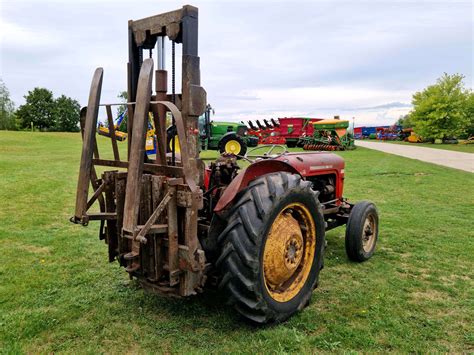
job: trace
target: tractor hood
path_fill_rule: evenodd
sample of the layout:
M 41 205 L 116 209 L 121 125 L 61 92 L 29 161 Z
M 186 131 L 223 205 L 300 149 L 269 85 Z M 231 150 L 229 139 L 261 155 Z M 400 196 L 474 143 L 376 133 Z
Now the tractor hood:
M 314 152 L 306 153 L 297 152 L 293 153 L 287 153 L 273 159 L 266 159 L 258 161 L 250 165 L 233 180 L 225 190 L 213 211 L 218 212 L 223 211 L 233 200 L 239 191 L 247 187 L 250 182 L 256 178 L 266 174 L 283 171 L 301 175 L 304 178 L 319 175 L 334 174 L 338 179 L 343 179 L 344 173 L 344 159 L 334 153 L 322 152 Z
M 325 173 L 332 172 L 339 174 L 344 173 L 344 168 L 345 164 L 344 159 L 334 153 L 322 152 L 312 152 L 306 153 L 297 152 L 293 153 L 288 153 L 273 160 L 282 161 L 292 166 L 303 177 L 319 175 L 323 172 Z

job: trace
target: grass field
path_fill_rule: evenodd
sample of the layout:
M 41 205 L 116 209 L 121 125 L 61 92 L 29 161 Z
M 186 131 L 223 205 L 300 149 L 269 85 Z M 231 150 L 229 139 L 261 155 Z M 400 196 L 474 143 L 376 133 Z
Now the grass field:
M 396 144 L 410 145 L 418 147 L 426 147 L 431 148 L 440 149 L 470 153 L 474 153 L 474 144 L 444 144 L 422 143 L 413 143 L 401 141 L 384 141 L 384 142 Z M 377 140 L 373 140 L 371 141 L 377 142 Z
M 191 299 L 177 300 L 146 294 L 131 281 L 117 263 L 108 264 L 106 247 L 97 237 L 97 228 L 93 223 L 87 228 L 71 224 L 67 219 L 72 215 L 81 144 L 79 134 L 12 132 L 0 132 L 0 349 L 4 352 L 84 353 L 195 352 L 242 352 L 247 353 L 345 351 L 378 352 L 392 351 L 399 352 L 474 352 L 474 236 L 472 225 L 474 210 L 474 180 L 472 174 L 360 148 L 354 151 L 340 153 L 346 160 L 345 195 L 353 200 L 370 199 L 378 205 L 381 223 L 378 249 L 371 260 L 363 264 L 349 263 L 344 252 L 344 227 L 328 232 L 325 266 L 310 306 L 282 325 L 257 328 L 241 320 L 214 291 Z M 109 144 L 101 136 L 99 145 Z

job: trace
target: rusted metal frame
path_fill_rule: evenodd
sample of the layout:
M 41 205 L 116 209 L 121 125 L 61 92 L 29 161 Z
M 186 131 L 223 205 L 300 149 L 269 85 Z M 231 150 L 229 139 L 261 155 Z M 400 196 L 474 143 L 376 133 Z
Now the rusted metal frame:
M 144 244 L 146 245 L 147 241 L 146 235 L 157 219 L 161 214 L 164 210 L 170 200 L 173 196 L 173 192 L 168 191 L 160 203 L 157 207 L 153 212 L 145 224 L 140 230 L 135 238 L 135 239 Z
M 167 164 L 166 159 L 166 146 L 167 142 L 166 131 L 166 114 L 167 110 L 163 105 L 159 106 L 154 105 L 152 108 L 155 126 L 155 131 L 157 139 L 157 163 L 165 165 Z M 167 71 L 159 68 L 161 70 L 156 70 L 155 75 L 155 82 L 156 100 L 165 101 L 167 100 Z
M 180 30 L 180 23 L 184 16 L 188 15 L 188 13 L 197 13 L 197 8 L 189 5 L 185 5 L 181 9 L 168 12 L 145 18 L 135 21 L 129 21 L 129 29 L 133 32 L 135 41 L 138 46 L 143 45 L 147 36 L 147 32 L 151 35 L 168 35 L 172 39 L 176 39 Z
M 184 238 L 185 248 L 179 256 L 180 268 L 182 271 L 180 278 L 180 290 L 179 292 L 181 296 L 188 296 L 196 293 L 195 289 L 200 286 L 202 279 L 202 272 L 205 266 L 200 264 L 200 262 L 204 263 L 204 255 L 199 256 L 198 251 L 200 247 L 197 235 L 197 219 L 198 207 L 194 200 L 189 207 L 186 207 L 184 217 Z
M 130 102 L 122 103 L 124 102 L 120 103 L 107 103 L 99 104 L 99 108 L 101 106 L 105 107 L 106 106 L 121 106 L 125 105 L 128 106 L 132 106 L 136 105 L 136 102 Z M 150 104 L 155 104 L 159 102 L 157 101 L 168 101 L 172 102 L 171 100 L 171 96 L 172 95 L 168 94 L 166 95 L 166 99 L 162 100 L 150 100 Z M 176 95 L 178 99 L 179 97 L 182 95 L 177 93 Z M 178 103 L 175 105 L 179 107 L 179 100 Z M 157 71 L 155 72 L 159 72 L 161 71 Z
M 152 106 L 152 111 L 155 128 L 155 135 L 157 144 L 156 155 L 156 164 L 167 165 L 166 154 L 166 130 L 161 120 L 160 114 L 156 106 Z
M 104 190 L 106 186 L 106 182 L 104 181 L 103 180 L 101 184 L 94 192 L 94 193 L 91 197 L 87 203 L 86 209 L 86 213 L 89 209 L 97 199 L 102 193 Z
M 132 140 L 132 136 L 131 132 L 133 131 L 134 113 L 134 104 L 128 103 L 127 106 L 127 126 L 128 138 L 127 153 L 127 157 L 129 161 L 130 159 L 130 152 Z
M 118 242 L 118 247 L 119 255 L 129 252 L 131 248 L 129 239 L 122 238 L 121 233 L 123 220 L 124 208 L 125 194 L 126 184 L 126 180 L 127 172 L 119 172 L 115 174 L 115 190 L 116 206 L 117 222 Z M 123 262 L 120 258 L 119 260 L 122 266 Z
M 117 214 L 113 212 L 103 212 L 99 213 L 91 213 L 86 216 L 87 220 L 87 221 L 92 220 L 116 220 L 117 218 Z
M 94 190 L 96 190 L 99 186 L 99 182 L 97 174 L 93 162 L 91 169 L 91 179 L 90 177 L 91 184 Z M 81 138 L 84 139 L 85 116 L 81 110 L 80 126 L 81 130 Z M 100 211 L 103 212 L 105 211 L 105 201 L 102 195 L 99 195 L 98 199 Z M 99 154 L 96 139 L 94 139 L 93 148 L 94 151 L 93 156 L 94 158 L 99 159 Z M 87 107 L 86 107 L 82 109 L 86 111 L 87 111 Z M 101 225 L 101 229 L 102 231 L 102 227 Z
M 156 164 L 144 163 L 143 166 L 143 170 L 152 173 L 176 177 L 184 177 L 184 172 L 182 167 L 178 167 L 161 165 Z M 101 159 L 93 159 L 94 165 L 100 166 L 104 166 L 122 168 L 128 168 L 130 162 Z
M 158 101 L 152 105 L 163 105 L 168 108 L 171 113 L 175 118 L 178 137 L 179 141 L 183 142 L 180 146 L 181 161 L 183 166 L 184 174 L 185 179 L 190 188 L 192 192 L 197 192 L 199 188 L 196 183 L 195 179 L 195 175 L 192 174 L 194 170 L 191 164 L 190 158 L 191 158 L 188 152 L 187 137 L 184 122 L 181 113 L 178 109 L 172 102 L 166 101 Z
M 138 225 L 144 225 L 149 217 L 152 213 L 151 188 L 151 175 L 147 174 L 143 174 L 141 177 L 141 187 L 139 207 L 139 215 L 137 229 L 139 229 Z M 140 246 L 140 268 L 139 272 L 142 277 L 146 277 L 150 276 L 150 272 L 154 272 L 154 268 L 155 267 L 151 268 L 150 258 L 151 259 L 153 250 L 152 250 L 147 246 Z
M 115 129 L 111 107 L 110 105 L 106 105 L 106 109 L 108 121 L 109 131 L 111 138 L 112 146 L 114 157 L 115 160 L 120 161 L 119 152 L 117 144 L 117 140 L 115 134 Z
M 123 103 L 125 102 L 121 102 L 119 103 L 107 103 L 99 104 L 99 106 L 104 106 L 102 107 L 109 106 L 118 106 L 129 105 L 133 105 L 136 103 L 134 102 L 129 102 Z
M 132 139 L 129 154 L 128 174 L 126 188 L 123 225 L 122 230 L 122 236 L 131 235 L 136 236 L 136 230 L 140 205 L 141 185 L 141 179 L 143 171 L 145 148 L 145 139 L 146 127 L 148 122 L 149 104 L 151 96 L 151 91 L 153 68 L 153 59 L 146 59 L 142 65 L 139 78 L 137 93 L 137 102 L 134 114 L 134 129 L 128 134 Z M 130 260 L 136 258 L 140 252 L 140 242 L 133 238 L 131 252 L 124 257 Z M 140 266 L 135 259 L 129 270 L 134 270 Z
M 105 184 L 105 188 L 104 193 L 106 205 L 106 212 L 116 213 L 115 185 L 116 179 L 115 177 L 118 171 L 107 171 L 103 173 L 102 178 Z M 117 220 L 107 220 L 106 223 L 105 235 L 106 243 L 108 246 L 109 262 L 112 262 L 119 253 L 118 247 Z
M 197 219 L 198 215 L 198 205 L 196 200 L 193 197 L 191 205 L 192 206 L 186 207 L 185 214 L 184 219 L 185 217 L 185 231 L 184 235 L 185 241 L 185 245 L 188 246 L 192 255 L 195 253 L 199 246 L 199 242 L 197 237 L 198 223 Z
M 147 234 L 166 234 L 168 229 L 167 224 L 152 224 L 147 232 Z M 140 231 L 143 227 L 144 229 L 144 225 L 137 225 L 137 227 Z
M 160 224 L 157 226 L 166 226 L 165 230 L 161 231 L 155 231 L 153 226 L 150 230 L 151 235 L 153 244 L 150 248 L 153 248 L 154 252 L 153 254 L 154 256 L 153 260 L 154 264 L 154 272 L 155 280 L 160 280 L 158 279 L 162 276 L 163 270 L 164 255 L 163 250 L 163 237 L 152 233 L 167 233 L 168 228 L 168 224 Z M 164 192 L 163 183 L 166 179 L 166 176 L 160 176 L 152 175 L 151 178 L 152 205 L 152 209 L 155 210 L 159 204 L 162 198 Z M 158 217 L 158 223 L 162 223 L 165 222 L 166 217 L 163 213 L 162 215 Z
M 74 221 L 78 222 L 82 220 L 86 213 L 89 185 L 91 179 L 92 161 L 94 150 L 96 129 L 98 116 L 98 112 L 102 85 L 103 73 L 103 68 L 96 68 L 91 85 L 86 117 L 84 124 L 83 143 L 77 188 Z
M 178 216 L 177 211 L 176 190 L 176 186 L 170 185 L 168 183 L 168 193 L 172 195 L 172 197 L 168 203 L 168 259 L 169 281 L 170 286 L 174 286 L 179 283 L 179 276 L 180 272 L 179 268 L 178 241 Z

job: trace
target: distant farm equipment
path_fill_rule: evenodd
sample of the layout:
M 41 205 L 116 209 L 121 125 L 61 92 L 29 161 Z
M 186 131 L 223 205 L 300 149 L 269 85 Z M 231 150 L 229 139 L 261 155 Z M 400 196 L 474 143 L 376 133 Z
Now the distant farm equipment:
M 301 136 L 312 136 L 314 128 L 313 123 L 318 122 L 324 120 L 321 118 L 285 118 L 280 118 L 280 130 L 285 138 L 286 140 L 286 145 L 289 147 L 296 147 Z
M 414 128 L 404 128 L 406 129 L 402 129 L 400 133 L 400 140 L 401 140 L 412 143 L 419 143 L 423 142 L 423 141 L 422 137 L 415 133 L 413 129 Z
M 242 156 L 246 154 L 247 147 L 255 147 L 258 143 L 258 138 L 247 135 L 247 126 L 243 124 L 234 122 L 218 122 L 210 120 L 210 113 L 213 109 L 209 104 L 204 115 L 201 115 L 198 120 L 199 132 L 202 150 L 218 150 L 222 153 L 228 153 Z M 119 115 L 114 121 L 111 113 L 107 112 L 108 120 L 108 126 L 101 122 L 98 125 L 98 134 L 110 138 L 113 133 L 118 141 L 123 141 L 127 139 L 128 133 L 119 131 L 120 127 L 124 121 L 125 112 Z M 156 142 L 155 129 L 152 117 L 150 115 L 148 123 L 146 141 L 146 153 L 149 155 L 156 154 Z M 171 149 L 173 139 L 178 152 L 180 149 L 175 127 L 170 126 L 167 131 L 167 145 L 170 152 Z M 109 128 L 113 125 L 113 129 Z
M 397 125 L 392 125 L 394 126 L 386 127 L 376 127 L 376 139 L 381 140 L 400 140 L 400 134 L 402 129 L 401 126 Z
M 302 145 L 304 150 L 319 150 L 328 151 L 349 150 L 355 148 L 353 135 L 348 132 L 349 121 L 336 119 L 331 119 L 312 123 L 313 127 L 313 134 L 310 136 L 304 136 L 300 138 L 298 145 Z
M 115 121 L 111 120 L 113 122 L 109 122 L 109 126 L 104 125 L 104 123 L 100 122 L 99 121 L 98 128 L 98 134 L 104 136 L 109 137 L 110 139 L 112 129 L 108 129 L 112 124 L 114 133 L 115 136 L 118 141 L 124 141 L 127 137 L 127 133 L 123 132 L 119 130 L 125 116 L 125 111 L 119 115 Z
M 312 123 L 323 120 L 322 118 L 286 117 L 277 120 L 273 119 L 268 120 L 264 119 L 262 124 L 258 119 L 254 122 L 248 121 L 249 132 L 248 130 L 248 135 L 258 137 L 258 144 L 285 144 L 289 147 L 296 147 L 301 136 L 313 135 L 313 128 Z
M 412 128 L 403 128 L 399 125 L 391 125 L 393 126 L 356 127 L 354 129 L 354 139 L 375 139 L 384 141 L 389 140 L 395 141 L 395 140 L 408 142 L 413 143 L 420 143 L 424 141 L 422 137 L 417 134 Z
M 97 130 L 98 134 L 110 138 L 114 134 L 116 141 L 124 141 L 128 138 L 128 134 L 119 130 L 122 124 L 125 117 L 126 112 L 125 111 L 120 114 L 114 122 L 113 120 L 111 111 L 107 109 L 108 126 L 104 125 L 105 124 L 99 121 Z M 149 118 L 146 135 L 145 148 L 146 154 L 149 155 L 156 154 L 156 144 L 155 129 L 154 124 L 151 116 Z
M 221 153 L 233 154 L 237 156 L 244 156 L 248 147 L 255 147 L 258 143 L 258 138 L 248 135 L 248 129 L 246 125 L 242 123 L 233 122 L 215 121 L 211 121 L 211 112 L 215 111 L 208 103 L 205 113 L 198 118 L 198 128 L 201 146 L 201 150 L 217 150 Z M 169 127 L 167 131 L 168 143 L 168 147 L 171 152 L 171 145 L 173 140 L 178 141 L 176 127 Z M 175 149 L 179 150 L 179 146 Z
M 257 119 L 254 124 L 252 121 L 248 121 L 248 134 L 250 137 L 254 137 L 258 139 L 258 144 L 261 145 L 273 144 L 277 144 L 281 145 L 286 143 L 286 139 L 281 133 L 280 127 L 280 123 L 272 118 L 270 123 L 267 119 L 263 119 L 264 125 Z

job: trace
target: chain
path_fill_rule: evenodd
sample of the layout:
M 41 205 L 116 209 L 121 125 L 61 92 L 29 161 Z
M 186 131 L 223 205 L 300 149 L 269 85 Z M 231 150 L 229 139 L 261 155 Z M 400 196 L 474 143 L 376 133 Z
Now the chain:
M 172 41 L 172 100 L 173 104 L 176 104 L 175 91 L 175 41 Z M 173 119 L 173 125 L 174 123 L 174 117 Z
M 172 100 L 173 104 L 176 104 L 175 89 L 175 41 L 172 41 L 172 71 L 171 75 L 172 79 Z M 174 166 L 175 164 L 175 138 L 177 134 L 176 127 L 175 118 L 176 117 L 172 116 L 172 126 L 175 132 L 174 133 L 171 140 L 172 165 Z

